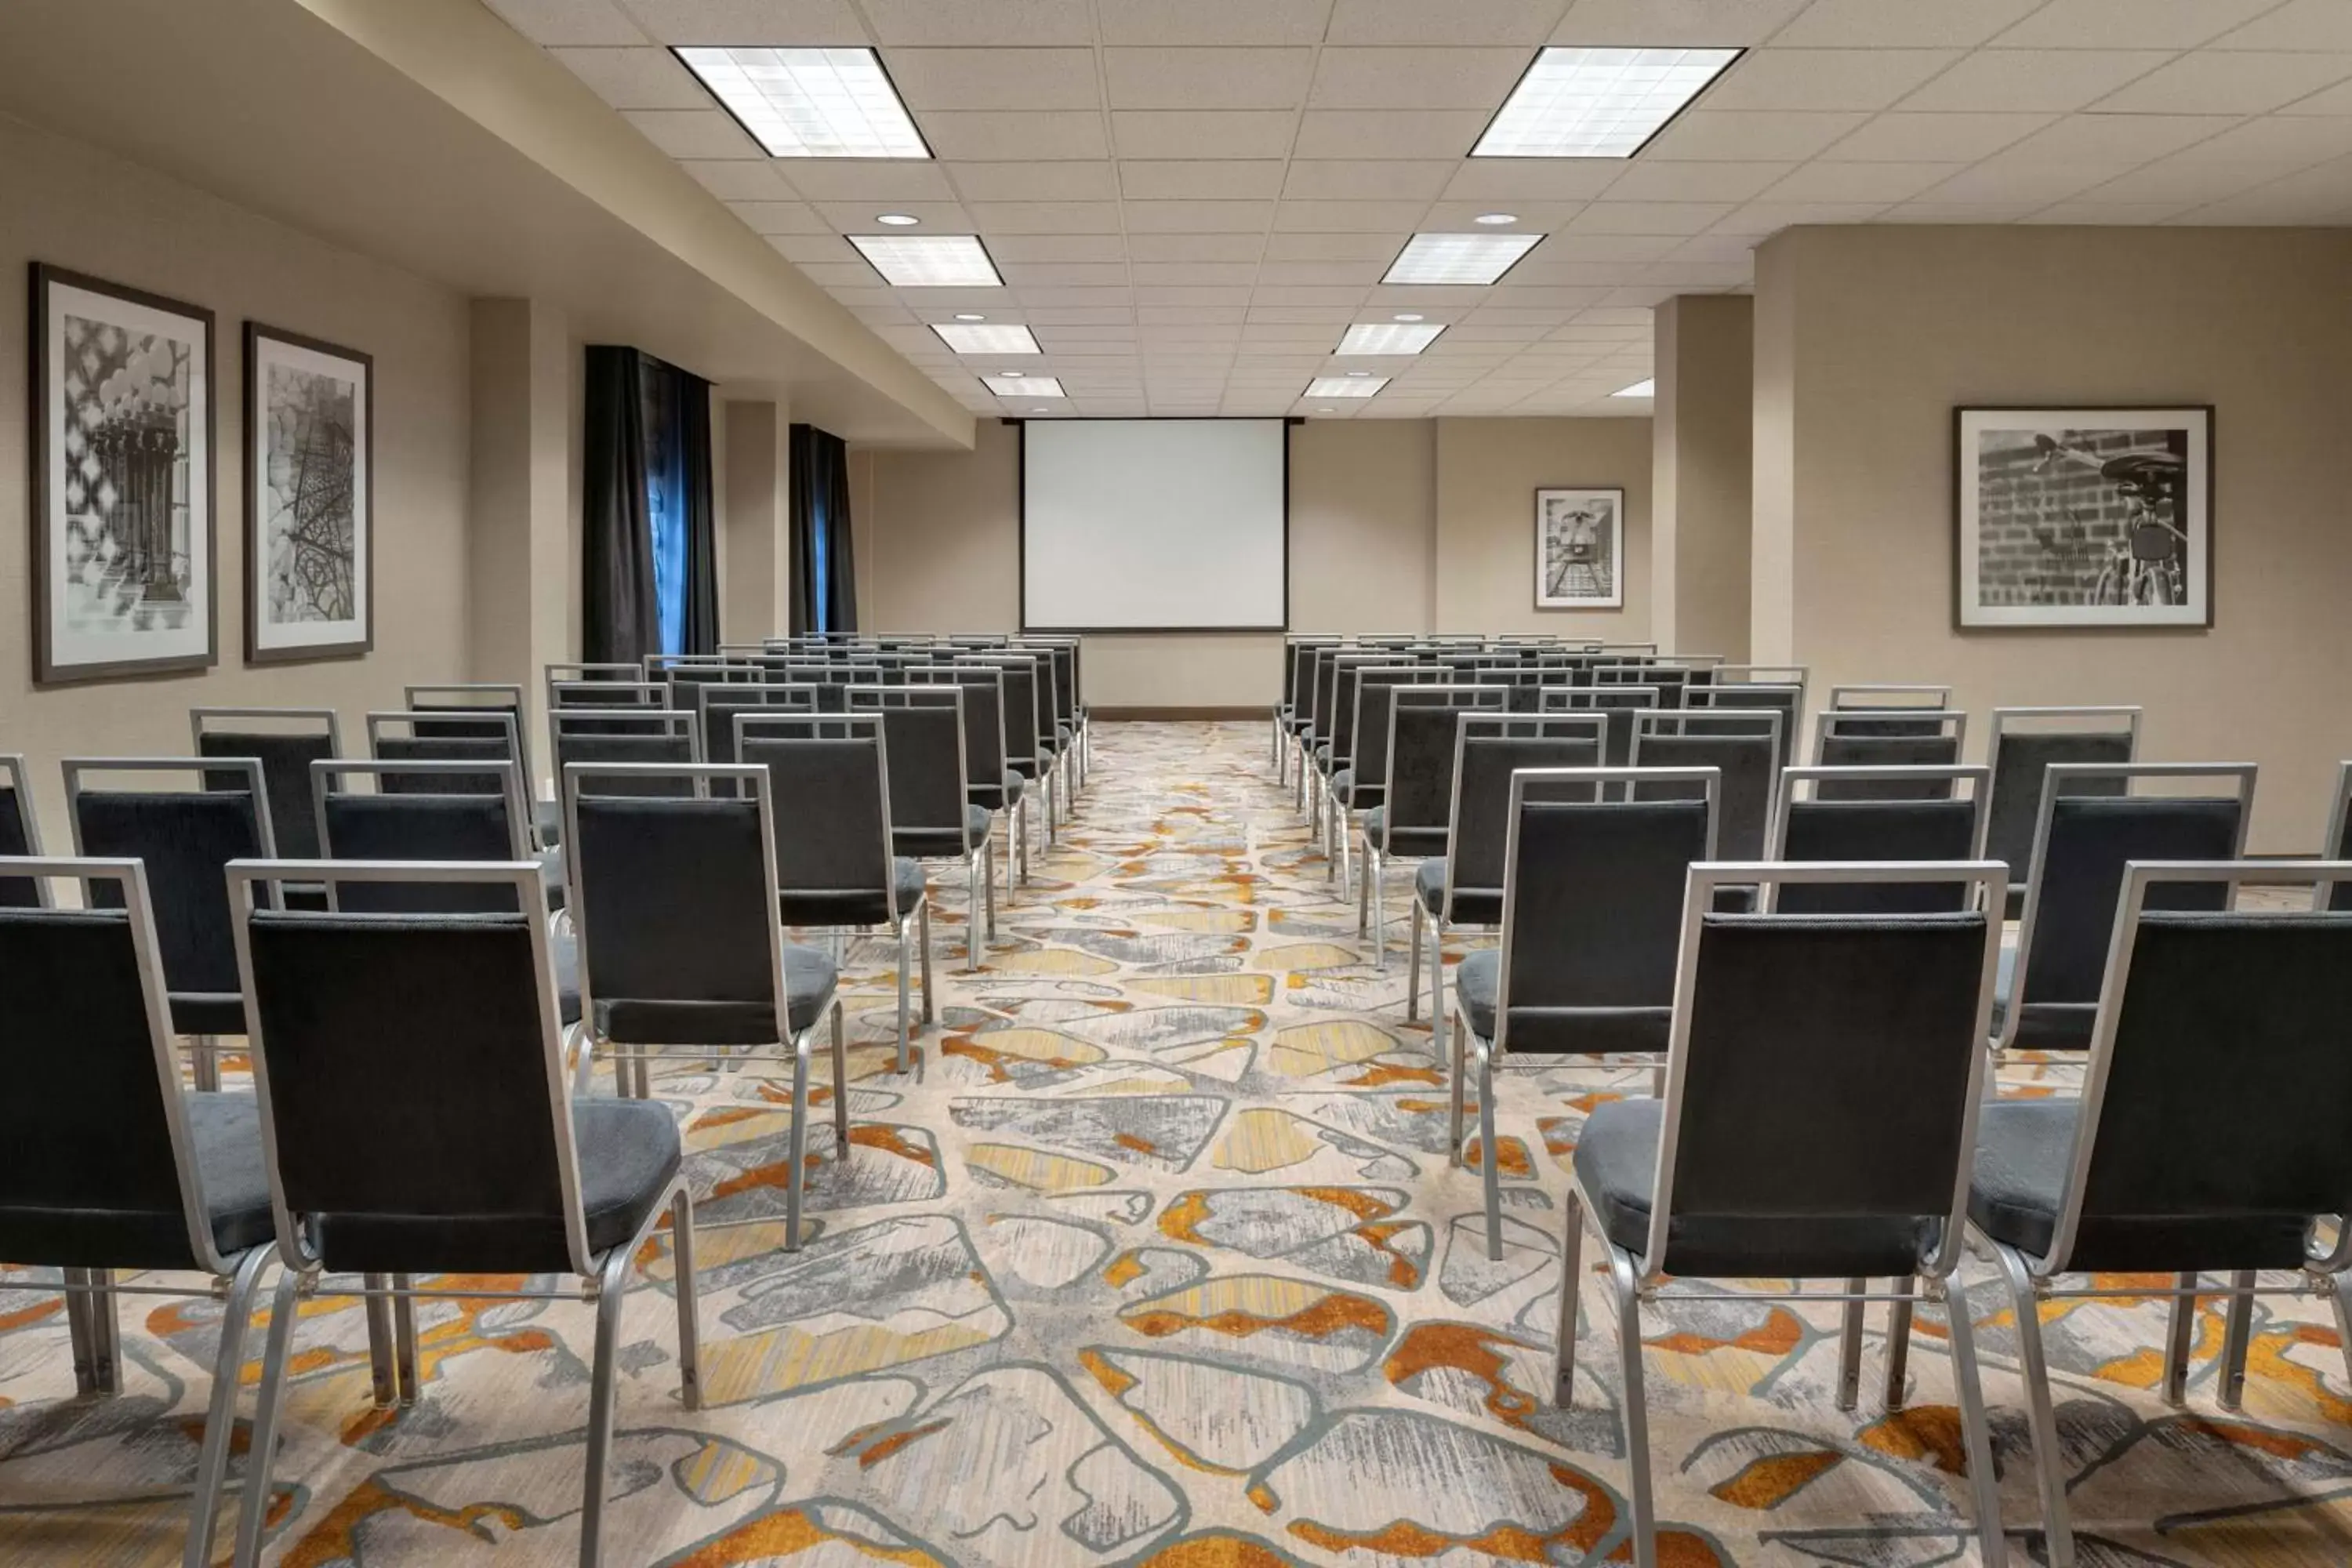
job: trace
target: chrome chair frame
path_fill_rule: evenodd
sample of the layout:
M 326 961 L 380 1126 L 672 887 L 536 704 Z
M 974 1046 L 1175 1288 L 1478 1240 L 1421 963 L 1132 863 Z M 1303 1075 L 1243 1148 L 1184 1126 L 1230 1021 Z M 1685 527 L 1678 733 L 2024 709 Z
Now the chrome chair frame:
M 938 683 L 849 688 L 845 695 L 850 715 L 881 714 L 890 708 L 953 707 L 960 741 L 956 749 L 957 798 L 960 807 L 971 801 L 967 747 L 962 738 L 965 721 L 963 694 L 959 683 Z M 962 870 L 967 886 L 967 974 L 980 972 L 982 947 L 997 937 L 994 889 L 995 824 L 992 814 L 991 825 L 979 844 L 954 859 Z M 930 960 L 928 895 L 922 922 L 926 973 Z M 926 1023 L 931 1020 L 928 977 L 926 981 Z
M 1393 827 L 1396 778 L 1395 715 L 1399 706 L 1433 706 L 1456 709 L 1457 712 L 1507 714 L 1507 689 L 1499 686 L 1450 681 L 1400 688 L 1391 700 L 1391 722 L 1385 742 L 1389 752 L 1385 773 L 1388 792 L 1383 834 L 1376 843 L 1367 822 L 1359 828 L 1365 867 L 1359 890 L 1359 938 L 1369 935 L 1373 946 L 1376 971 L 1385 975 L 1388 966 L 1386 931 L 1389 923 L 1383 885 L 1390 859 L 1419 858 L 1391 855 L 1389 845 Z M 1418 1020 L 1419 924 L 1414 921 L 1409 928 L 1407 1022 Z M 1417 700 L 1404 704 L 1400 700 L 1409 690 Z M 1439 699 L 1430 703 L 1418 700 L 1426 695 Z M 1426 825 L 1408 825 L 1416 831 Z

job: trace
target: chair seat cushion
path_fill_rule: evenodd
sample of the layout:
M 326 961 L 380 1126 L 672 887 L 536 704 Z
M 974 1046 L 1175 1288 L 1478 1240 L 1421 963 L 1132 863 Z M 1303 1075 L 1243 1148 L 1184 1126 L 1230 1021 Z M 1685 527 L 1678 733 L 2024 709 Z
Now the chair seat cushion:
M 75 1268 L 89 1268 L 185 1269 L 194 1266 L 184 1217 L 177 1208 L 158 1211 L 0 1205 L 0 1252 L 30 1264 Z M 228 1259 L 274 1237 L 274 1217 L 263 1157 L 257 1101 L 252 1093 L 191 1092 L 184 1100 L 192 1155 L 199 1174 L 215 1247 Z
M 1982 1108 L 1969 1191 L 1969 1217 L 1986 1236 L 2038 1259 L 2048 1255 L 2070 1167 L 2080 1100 L 2065 1099 L 1991 1101 Z M 2299 1267 L 2308 1216 L 2252 1214 L 2084 1216 L 2066 1266 L 2070 1271 L 2161 1271 L 2272 1269 Z
M 2095 1022 L 2095 1002 L 2026 1002 L 2022 1004 L 2011 1047 L 2019 1049 L 2051 1050 L 2088 1050 Z M 2017 947 L 2002 947 L 1996 974 L 1996 989 L 1990 1026 L 1994 1039 L 2000 1039 L 2015 996 L 2021 960 Z
M 1352 798 L 1356 773 L 1352 768 L 1344 768 L 1333 773 L 1328 781 L 1330 789 L 1335 797 L 1344 803 Z
M 1002 781 L 1005 804 L 1009 806 L 1022 800 L 1025 786 L 1025 781 L 1020 773 L 1008 769 L 1003 773 Z
M 189 1036 L 244 1035 L 247 1031 L 243 993 L 173 993 L 168 998 L 173 1029 L 175 1035 Z
M 1454 988 L 1459 1005 L 1473 1032 L 1483 1039 L 1492 1040 L 1495 1033 L 1501 956 L 1499 949 L 1485 949 L 1465 954 L 1454 971 Z
M 597 1003 L 599 1037 L 617 1043 L 648 1046 L 765 1045 L 781 1043 L 772 1005 L 766 1002 L 700 1001 L 614 998 Z M 787 943 L 784 950 L 787 1017 L 791 1035 L 795 1037 L 815 1024 L 837 983 L 837 969 L 824 954 L 803 945 Z
M 593 1099 L 572 1101 L 574 1145 L 578 1154 L 581 1194 L 590 1249 L 600 1253 L 633 1240 L 681 1165 L 681 1145 L 676 1121 L 667 1106 L 650 1100 Z
M 1447 917 L 1451 923 L 1461 925 L 1497 925 L 1502 918 L 1502 896 L 1500 890 L 1457 888 L 1454 891 L 1453 908 Z M 1448 860 L 1441 857 L 1423 861 L 1415 870 L 1416 893 L 1423 908 L 1433 916 L 1444 912 Z
M 577 936 L 569 929 L 559 929 L 551 934 L 551 952 L 561 1022 L 567 1026 L 581 1021 L 582 1008 Z
M 194 1092 L 184 1100 L 189 1132 L 217 1248 L 227 1258 L 271 1241 L 276 1230 L 261 1139 L 258 1102 L 252 1093 Z
M 789 927 L 870 927 L 888 924 L 891 917 L 886 898 L 879 892 L 838 893 L 785 889 L 780 899 L 782 922 Z M 901 855 L 892 859 L 898 913 L 901 919 L 910 914 L 927 890 L 926 875 L 919 859 Z
M 1443 856 L 1446 851 L 1447 829 L 1441 827 L 1430 828 L 1400 828 L 1391 841 L 1385 843 L 1386 853 L 1402 857 Z M 1364 831 L 1369 841 L 1378 847 L 1389 839 L 1385 806 L 1372 808 L 1363 818 Z
M 1942 1221 L 1933 1218 L 1807 1215 L 1680 1216 L 1671 1225 L 1664 1266 L 1672 1273 L 1692 1277 L 1829 1279 L 1912 1276 L 1934 1248 Z M 1604 1102 L 1584 1122 L 1572 1161 L 1576 1178 L 1593 1207 L 1595 1223 L 1612 1243 L 1640 1258 L 1647 1247 L 1664 1102 L 1647 1099 Z

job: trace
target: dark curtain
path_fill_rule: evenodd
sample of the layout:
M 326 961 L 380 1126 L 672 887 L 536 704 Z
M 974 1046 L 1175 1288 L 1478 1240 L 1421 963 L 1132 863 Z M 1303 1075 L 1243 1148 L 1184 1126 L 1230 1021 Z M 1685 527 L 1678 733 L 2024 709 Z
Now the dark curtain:
M 712 653 L 717 646 L 716 525 L 712 478 L 709 383 L 631 347 L 593 345 L 587 350 L 583 446 L 583 657 L 593 662 L 638 661 L 651 653 Z
M 857 630 L 846 447 L 843 439 L 804 423 L 790 426 L 789 450 L 791 632 L 840 634 Z

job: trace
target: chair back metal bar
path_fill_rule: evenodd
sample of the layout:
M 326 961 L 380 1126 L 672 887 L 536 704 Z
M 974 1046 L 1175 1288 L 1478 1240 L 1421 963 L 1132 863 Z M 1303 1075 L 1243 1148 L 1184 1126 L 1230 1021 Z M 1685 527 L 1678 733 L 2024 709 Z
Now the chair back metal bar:
M 16 753 L 0 753 L 0 858 L 39 858 L 43 854 L 36 805 L 24 756 Z M 48 887 L 43 877 L 0 877 L 0 909 L 47 907 Z

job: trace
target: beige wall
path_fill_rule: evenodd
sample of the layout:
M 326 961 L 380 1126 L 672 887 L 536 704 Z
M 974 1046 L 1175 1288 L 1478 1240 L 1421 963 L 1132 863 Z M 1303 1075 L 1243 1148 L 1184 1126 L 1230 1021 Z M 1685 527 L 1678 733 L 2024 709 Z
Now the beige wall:
M 1661 302 L 1654 312 L 1654 354 L 1652 626 L 1655 641 L 1679 653 L 1716 653 L 1736 663 L 1746 660 L 1749 644 L 1750 591 L 1753 300 L 1744 295 L 1682 296 Z
M 69 846 L 56 761 L 63 754 L 184 754 L 190 745 L 187 709 L 195 704 L 333 706 L 341 711 L 349 747 L 368 708 L 397 706 L 404 682 L 464 679 L 467 667 L 468 322 L 465 300 L 414 276 L 337 248 L 80 144 L 0 119 L 0 269 L 19 290 L 17 307 L 0 311 L 0 750 L 27 753 L 49 847 Z M 26 391 L 29 375 L 22 283 L 34 258 L 207 307 L 215 313 L 215 363 L 217 667 L 199 674 L 35 689 L 31 675 Z M 374 652 L 365 658 L 251 668 L 243 664 L 243 321 L 250 318 L 374 355 Z
M 721 403 L 713 424 L 716 505 L 720 522 L 719 560 L 722 641 L 747 643 L 786 633 L 789 610 L 789 501 L 788 409 L 775 402 L 746 400 Z
M 2130 701 L 2147 707 L 2143 754 L 2162 760 L 2251 760 L 2263 764 L 2252 848 L 2308 852 L 2316 847 L 2336 760 L 2352 752 L 2345 670 L 2352 668 L 2352 528 L 2347 525 L 2345 393 L 2352 379 L 2352 234 L 2338 230 L 1874 227 L 1790 230 L 1765 246 L 1759 271 L 1756 424 L 1758 654 L 1768 658 L 1764 612 L 1780 577 L 1768 531 L 1785 531 L 1790 560 L 1782 617 L 1790 655 L 1811 667 L 1814 685 L 1872 679 L 1953 683 L 1958 704 L 1980 716 L 1996 705 Z M 2210 404 L 2216 406 L 2213 629 L 2149 633 L 1958 632 L 1952 627 L 1952 408 L 1996 404 Z
M 1298 630 L 1538 630 L 1641 641 L 1648 621 L 1649 421 L 1641 419 L 1310 421 L 1290 431 L 1290 620 Z M 1015 630 L 1019 624 L 1018 428 L 983 422 L 972 453 L 877 449 L 855 451 L 851 467 L 862 625 L 872 630 Z M 1191 708 L 1265 706 L 1279 696 L 1279 636 L 1195 635 L 1088 637 L 1087 700 L 1106 707 Z M 1619 614 L 1533 611 L 1533 490 L 1545 485 L 1621 484 L 1627 489 L 1628 609 Z

